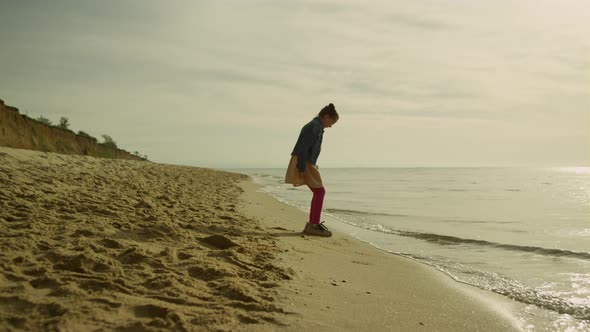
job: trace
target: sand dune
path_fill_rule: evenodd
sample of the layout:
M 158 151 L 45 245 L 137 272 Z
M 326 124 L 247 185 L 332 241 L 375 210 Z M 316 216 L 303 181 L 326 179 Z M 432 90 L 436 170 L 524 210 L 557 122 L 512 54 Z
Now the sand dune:
M 111 145 L 98 143 L 97 139 L 87 134 L 79 131 L 77 135 L 72 130 L 48 125 L 19 112 L 18 108 L 4 104 L 4 101 L 0 99 L 0 146 L 5 147 L 34 150 L 46 152 L 56 152 L 65 154 L 84 155 L 122 159 L 137 160 L 142 160 L 143 158 Z
M 256 221 L 236 211 L 237 198 L 243 190 L 236 184 L 246 176 L 211 169 L 168 165 L 139 161 L 117 160 L 0 148 L 0 310 L 0 330 L 37 330 L 90 331 L 96 329 L 122 331 L 147 331 L 170 330 L 180 331 L 231 330 L 242 324 L 270 323 L 281 324 L 277 318 L 287 313 L 275 300 L 277 287 L 282 280 L 290 279 L 293 272 L 274 263 L 277 246 L 274 237 L 262 231 Z

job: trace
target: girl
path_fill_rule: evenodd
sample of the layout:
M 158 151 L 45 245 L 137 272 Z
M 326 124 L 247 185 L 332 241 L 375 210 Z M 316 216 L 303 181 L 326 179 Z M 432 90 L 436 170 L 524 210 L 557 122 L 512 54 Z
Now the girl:
M 291 153 L 291 158 L 285 176 L 285 183 L 289 183 L 296 187 L 305 184 L 309 187 L 313 194 L 310 211 L 309 221 L 305 226 L 303 232 L 312 235 L 331 236 L 332 232 L 320 220 L 321 212 L 325 193 L 318 167 L 316 163 L 320 153 L 324 128 L 329 128 L 338 121 L 339 116 L 335 109 L 334 105 L 331 103 L 321 110 L 318 115 L 305 125 L 303 127 L 293 150 Z

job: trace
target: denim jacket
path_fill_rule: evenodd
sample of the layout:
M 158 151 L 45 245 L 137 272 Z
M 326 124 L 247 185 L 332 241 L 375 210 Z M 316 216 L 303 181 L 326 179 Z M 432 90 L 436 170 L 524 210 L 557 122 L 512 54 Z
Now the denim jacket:
M 315 165 L 320 154 L 324 128 L 319 116 L 316 116 L 302 128 L 297 141 L 290 155 L 298 155 L 297 167 L 299 171 L 303 172 L 305 169 L 306 161 L 310 161 L 314 165 Z

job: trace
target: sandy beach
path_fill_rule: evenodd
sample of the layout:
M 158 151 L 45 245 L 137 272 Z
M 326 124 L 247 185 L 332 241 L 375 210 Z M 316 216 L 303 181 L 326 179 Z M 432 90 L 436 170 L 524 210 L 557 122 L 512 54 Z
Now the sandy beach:
M 381 251 L 347 235 L 337 233 L 331 238 L 303 236 L 301 231 L 307 219 L 307 214 L 264 193 L 246 175 L 205 168 L 161 164 L 143 161 L 106 159 L 5 148 L 0 149 L 0 330 L 21 331 L 314 331 L 518 331 L 518 324 L 510 314 L 510 304 L 486 293 L 458 284 L 429 266 Z

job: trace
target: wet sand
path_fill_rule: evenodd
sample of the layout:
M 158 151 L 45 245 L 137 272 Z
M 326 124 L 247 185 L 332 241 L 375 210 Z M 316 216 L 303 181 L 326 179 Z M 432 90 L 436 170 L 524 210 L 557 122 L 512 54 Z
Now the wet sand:
M 279 256 L 280 266 L 292 268 L 295 273 L 292 280 L 281 284 L 277 300 L 293 312 L 285 322 L 289 325 L 280 331 L 521 331 L 520 323 L 511 313 L 513 304 L 498 295 L 457 283 L 434 268 L 400 256 L 388 253 L 350 236 L 336 232 L 329 238 L 305 235 L 301 233 L 309 215 L 292 206 L 280 202 L 268 194 L 259 191 L 261 186 L 250 181 L 242 181 L 241 184 L 245 191 L 242 207 L 245 214 L 257 220 L 275 236 L 280 239 L 279 246 L 283 250 Z M 274 326 L 268 326 L 269 331 L 274 330 Z

